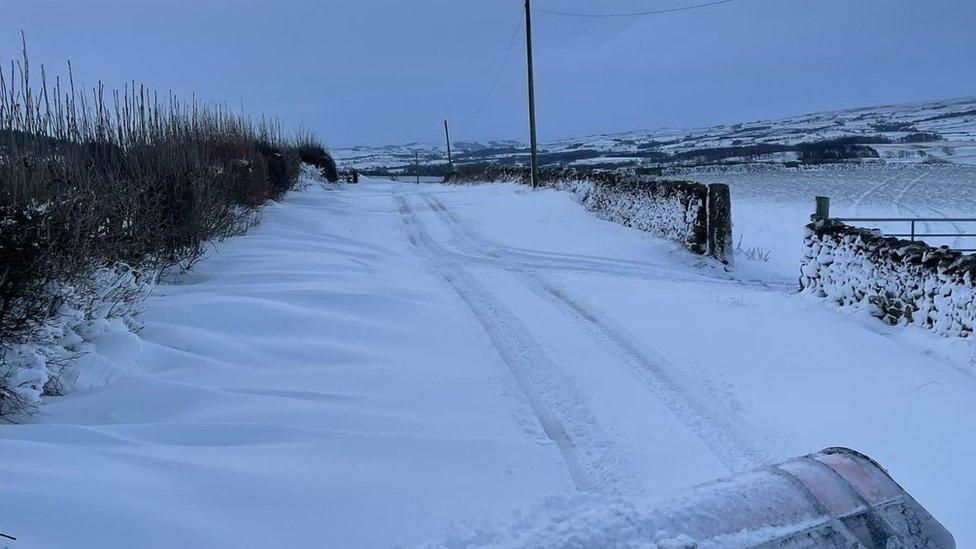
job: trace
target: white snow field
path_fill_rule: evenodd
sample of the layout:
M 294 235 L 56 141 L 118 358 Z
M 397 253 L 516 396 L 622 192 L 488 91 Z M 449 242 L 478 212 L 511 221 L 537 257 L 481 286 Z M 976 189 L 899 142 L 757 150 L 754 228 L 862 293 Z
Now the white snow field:
M 819 195 L 831 197 L 831 215 L 835 217 L 875 217 L 976 218 L 976 167 L 932 164 L 890 165 L 842 165 L 792 170 L 749 167 L 731 169 L 679 172 L 672 177 L 707 183 L 729 183 L 732 196 L 734 237 L 741 248 L 737 258 L 740 273 L 794 283 L 798 278 L 804 229 L 814 209 L 814 197 Z M 918 222 L 916 233 L 959 234 L 976 235 L 976 222 Z M 976 237 L 921 237 L 932 246 L 946 245 L 963 249 L 976 249 Z M 860 222 L 851 224 L 879 229 L 888 234 L 910 233 L 910 225 L 904 222 Z M 741 252 L 757 249 L 766 254 L 766 261 L 751 259 Z
M 178 284 L 161 286 L 148 305 L 136 372 L 116 384 L 49 400 L 28 424 L 0 426 L 0 532 L 18 537 L 9 547 L 222 547 L 559 546 L 642 546 L 683 533 L 643 531 L 639 525 L 641 505 L 696 484 L 830 446 L 849 446 L 869 454 L 952 531 L 961 547 L 975 546 L 976 383 L 965 342 L 938 338 L 920 329 L 891 328 L 868 316 L 796 294 L 784 271 L 747 262 L 731 273 L 670 243 L 597 218 L 564 193 L 502 184 L 456 187 L 373 181 L 331 192 L 315 185 L 267 208 L 263 223 L 249 235 L 227 241 Z

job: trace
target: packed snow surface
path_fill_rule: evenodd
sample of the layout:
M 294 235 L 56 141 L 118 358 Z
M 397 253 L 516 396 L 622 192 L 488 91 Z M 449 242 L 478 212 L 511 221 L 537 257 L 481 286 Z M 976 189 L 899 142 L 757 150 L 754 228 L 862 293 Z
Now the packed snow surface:
M 141 351 L 124 380 L 47 401 L 30 423 L 0 426 L 0 532 L 19 538 L 9 547 L 350 547 L 508 545 L 687 546 L 683 532 L 647 532 L 634 528 L 646 503 L 701 483 L 830 446 L 850 446 L 869 454 L 952 531 L 961 547 L 976 545 L 971 496 L 976 491 L 974 426 L 976 385 L 966 343 L 941 339 L 920 329 L 888 327 L 860 310 L 843 310 L 801 294 L 781 270 L 743 267 L 732 274 L 674 243 L 595 217 L 565 192 L 501 184 L 455 187 L 372 181 L 331 192 L 316 185 L 268 208 L 262 225 L 247 236 L 227 241 L 179 283 L 159 286 L 142 318 Z

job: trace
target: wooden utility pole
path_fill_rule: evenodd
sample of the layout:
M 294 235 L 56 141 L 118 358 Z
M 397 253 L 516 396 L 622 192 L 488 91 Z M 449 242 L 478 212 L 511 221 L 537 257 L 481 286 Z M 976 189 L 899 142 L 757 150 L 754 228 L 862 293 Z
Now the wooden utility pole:
M 531 20 L 531 0 L 525 0 L 525 16 L 526 24 L 528 87 L 529 117 L 530 133 L 531 168 L 530 173 L 532 187 L 535 188 L 538 184 L 538 155 L 536 131 L 535 94 L 532 43 Z
M 452 174 L 454 170 L 453 165 L 449 127 L 448 121 L 444 119 L 444 126 L 446 142 L 447 147 L 448 165 L 448 172 Z

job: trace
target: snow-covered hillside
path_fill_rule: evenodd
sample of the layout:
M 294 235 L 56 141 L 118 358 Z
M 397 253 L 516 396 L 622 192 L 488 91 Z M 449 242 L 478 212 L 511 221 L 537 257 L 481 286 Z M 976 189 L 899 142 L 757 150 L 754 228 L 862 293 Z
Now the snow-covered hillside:
M 976 164 L 976 97 L 816 113 L 781 119 L 756 121 L 702 128 L 664 128 L 624 133 L 596 135 L 541 144 L 541 163 L 548 164 L 608 167 L 617 166 L 692 165 L 707 163 L 762 163 L 779 164 L 797 161 L 803 155 L 794 148 L 800 144 L 848 138 L 866 144 L 878 155 L 867 160 L 904 163 L 943 162 L 958 164 Z M 341 166 L 363 170 L 397 169 L 413 165 L 417 150 L 422 165 L 437 165 L 447 163 L 443 144 L 414 144 L 400 146 L 360 147 L 333 150 Z M 528 154 L 527 146 L 517 142 L 462 143 L 454 155 L 458 163 L 492 162 L 505 164 L 524 163 Z
M 141 355 L 129 379 L 48 401 L 31 423 L 0 427 L 0 532 L 18 537 L 9 547 L 388 547 L 394 544 L 549 546 L 571 543 L 607 546 L 649 540 L 630 520 L 643 503 L 701 482 L 837 444 L 858 448 L 876 458 L 954 534 L 962 548 L 976 544 L 970 496 L 976 489 L 972 419 L 976 384 L 966 345 L 917 330 L 889 328 L 869 317 L 796 294 L 780 271 L 747 266 L 733 275 L 669 242 L 592 216 L 567 193 L 502 184 L 452 187 L 372 181 L 331 192 L 316 185 L 266 209 L 264 223 L 247 236 L 229 240 L 180 283 L 163 286 L 147 305 Z

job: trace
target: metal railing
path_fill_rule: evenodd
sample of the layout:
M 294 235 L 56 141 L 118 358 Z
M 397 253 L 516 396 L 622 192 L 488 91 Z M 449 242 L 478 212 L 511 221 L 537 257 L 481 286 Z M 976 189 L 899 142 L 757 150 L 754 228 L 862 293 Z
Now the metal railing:
M 924 238 L 976 238 L 976 232 L 965 232 L 961 230 L 957 232 L 919 232 L 917 224 L 922 223 L 926 224 L 935 223 L 972 223 L 976 227 L 976 217 L 839 217 L 834 219 L 846 223 L 850 222 L 857 223 L 906 223 L 909 229 L 908 233 L 892 233 L 881 231 L 884 235 L 892 237 L 908 238 L 912 241 Z M 830 217 L 830 200 L 826 197 L 816 197 L 816 207 L 815 218 L 826 219 Z M 954 250 L 962 252 L 976 252 L 976 248 L 958 248 L 954 246 L 949 246 Z
M 906 233 L 892 233 L 881 231 L 887 236 L 903 238 L 908 238 L 913 241 L 924 238 L 976 238 L 976 233 L 961 232 L 918 232 L 917 223 L 953 223 L 966 222 L 976 224 L 976 218 L 948 217 L 944 218 L 924 217 L 865 217 L 861 218 L 851 217 L 840 217 L 836 220 L 846 223 L 850 222 L 865 223 L 907 223 L 910 231 Z M 958 248 L 954 246 L 949 247 L 961 252 L 976 252 L 976 248 Z

